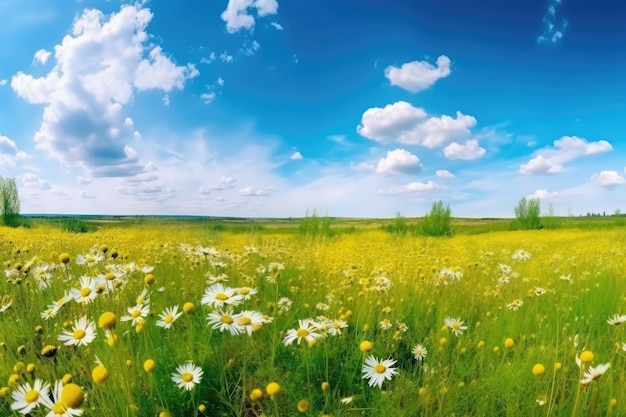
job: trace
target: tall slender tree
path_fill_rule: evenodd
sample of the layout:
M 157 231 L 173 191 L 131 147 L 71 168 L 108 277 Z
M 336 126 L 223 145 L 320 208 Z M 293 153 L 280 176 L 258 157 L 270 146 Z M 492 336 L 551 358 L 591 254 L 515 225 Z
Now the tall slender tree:
M 0 176 L 0 213 L 2 217 L 2 224 L 9 226 L 13 226 L 17 225 L 17 220 L 19 216 L 21 207 L 18 189 L 14 178 L 4 178 Z

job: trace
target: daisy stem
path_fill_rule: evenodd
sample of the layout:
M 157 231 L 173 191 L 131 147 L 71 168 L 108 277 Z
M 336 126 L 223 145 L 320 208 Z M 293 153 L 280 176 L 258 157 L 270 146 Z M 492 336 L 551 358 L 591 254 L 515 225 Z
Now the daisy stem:
M 248 340 L 249 336 L 244 335 L 245 340 L 244 341 L 243 359 L 242 380 L 241 408 L 241 414 L 239 415 L 244 415 L 245 410 L 246 394 L 246 372 L 248 352 Z

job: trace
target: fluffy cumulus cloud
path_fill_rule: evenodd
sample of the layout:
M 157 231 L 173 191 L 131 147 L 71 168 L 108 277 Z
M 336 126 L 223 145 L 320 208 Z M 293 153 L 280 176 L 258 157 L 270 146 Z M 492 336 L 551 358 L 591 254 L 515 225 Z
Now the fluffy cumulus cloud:
M 380 174 L 386 175 L 404 173 L 409 174 L 417 172 L 422 168 L 422 164 L 417 156 L 412 154 L 408 151 L 403 149 L 396 149 L 392 151 L 388 151 L 386 157 L 380 159 L 376 167 L 376 172 Z
M 255 25 L 255 20 L 254 11 L 258 17 L 261 17 L 278 14 L 278 2 L 275 0 L 229 0 L 226 10 L 221 14 L 221 18 L 226 24 L 226 28 L 229 33 L 235 33 L 242 29 L 251 30 Z
M 290 156 L 290 160 L 302 160 L 303 158 L 302 154 L 298 151 L 297 151 Z
M 436 176 L 440 178 L 454 178 L 455 176 L 450 171 L 446 170 L 437 170 L 436 172 Z
M 561 197 L 561 194 L 557 192 L 550 192 L 546 189 L 537 189 L 534 193 L 527 196 L 525 197 L 528 199 L 538 199 L 543 201 L 544 200 L 555 200 Z
M 434 148 L 455 139 L 470 136 L 472 128 L 476 126 L 476 118 L 457 112 L 455 118 L 447 115 L 429 117 L 423 108 L 412 106 L 409 102 L 399 101 L 383 108 L 375 107 L 367 109 L 361 117 L 361 122 L 357 128 L 357 132 L 362 136 L 381 143 L 397 142 L 407 145 L 419 145 L 429 148 Z
M 136 93 L 146 90 L 160 90 L 167 93 L 175 89 L 183 89 L 186 81 L 199 75 L 197 69 L 191 64 L 180 66 L 167 57 L 160 47 L 149 43 L 150 36 L 146 29 L 153 16 L 150 11 L 137 4 L 133 6 L 122 6 L 119 12 L 107 16 L 95 9 L 86 10 L 75 19 L 71 31 L 55 48 L 55 65 L 47 75 L 38 78 L 20 71 L 12 77 L 11 86 L 19 96 L 31 103 L 45 105 L 41 125 L 34 138 L 37 148 L 67 165 L 77 165 L 83 167 L 92 177 L 105 176 L 122 177 L 135 175 L 145 171 L 149 168 L 128 145 L 138 136 L 131 119 L 124 115 L 124 106 L 130 102 Z
M 480 147 L 478 141 L 474 139 L 470 140 L 467 140 L 464 144 L 460 144 L 455 142 L 450 144 L 443 149 L 445 157 L 452 160 L 456 159 L 465 160 L 473 160 L 481 158 L 486 152 L 485 148 Z
M 541 174 L 557 174 L 563 172 L 564 168 L 563 164 L 584 156 L 590 156 L 612 151 L 613 149 L 610 143 L 604 140 L 600 140 L 595 142 L 590 142 L 585 139 L 574 136 L 565 136 L 553 142 L 553 146 L 544 148 L 537 151 L 535 156 L 525 163 L 520 166 L 519 172 L 526 175 Z
M 15 165 L 16 161 L 24 159 L 28 157 L 26 153 L 18 149 L 18 148 L 14 141 L 7 137 L 0 134 L 0 166 L 11 166 Z
M 392 194 L 415 193 L 422 193 L 426 192 L 431 191 L 437 188 L 437 184 L 430 180 L 426 182 L 420 182 L 416 181 L 400 186 L 394 186 L 384 189 L 380 189 L 378 193 L 385 194 Z
M 426 61 L 414 61 L 403 64 L 401 67 L 390 66 L 385 69 L 385 75 L 392 85 L 398 86 L 413 93 L 416 93 L 427 89 L 436 83 L 439 79 L 447 77 L 451 72 L 450 68 L 451 60 L 446 56 L 442 55 L 437 58 L 436 66 Z
M 241 196 L 251 197 L 270 196 L 269 191 L 271 190 L 258 189 L 251 186 L 248 186 L 243 188 L 239 190 Z
M 45 64 L 51 55 L 51 52 L 48 51 L 44 49 L 37 50 L 34 55 L 33 62 L 34 63 L 38 63 Z
M 626 179 L 616 171 L 610 170 L 604 170 L 600 172 L 593 175 L 591 179 L 595 184 L 601 187 L 608 188 L 614 188 L 626 184 Z

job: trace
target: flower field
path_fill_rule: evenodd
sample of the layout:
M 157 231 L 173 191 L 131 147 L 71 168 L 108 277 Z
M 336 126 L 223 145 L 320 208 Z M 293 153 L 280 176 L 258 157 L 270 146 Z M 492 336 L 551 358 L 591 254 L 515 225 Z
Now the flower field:
M 621 229 L 500 232 L 442 238 L 395 236 L 379 230 L 367 230 L 326 238 L 284 233 L 246 233 L 210 232 L 200 226 L 110 226 L 88 234 L 70 234 L 45 225 L 28 230 L 0 228 L 0 261 L 4 262 L 0 287 L 0 416 L 64 416 L 375 416 L 618 416 L 626 414 L 626 336 L 625 332 L 626 238 Z

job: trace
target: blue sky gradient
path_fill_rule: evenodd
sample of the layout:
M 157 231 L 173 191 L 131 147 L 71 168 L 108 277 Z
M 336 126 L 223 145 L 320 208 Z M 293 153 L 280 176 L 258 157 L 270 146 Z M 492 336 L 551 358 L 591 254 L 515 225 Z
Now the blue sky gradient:
M 382 217 L 423 215 L 437 199 L 450 204 L 455 217 L 510 217 L 520 197 L 540 197 L 545 211 L 551 203 L 557 214 L 626 211 L 626 116 L 626 3 L 614 1 L 553 0 L 335 1 L 236 0 L 206 1 L 5 0 L 0 5 L 0 43 L 0 175 L 17 178 L 24 213 L 155 214 L 183 214 L 264 217 L 303 216 L 308 208 L 334 216 Z

